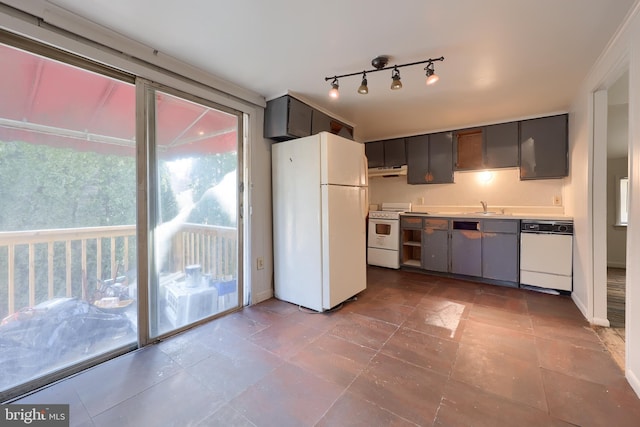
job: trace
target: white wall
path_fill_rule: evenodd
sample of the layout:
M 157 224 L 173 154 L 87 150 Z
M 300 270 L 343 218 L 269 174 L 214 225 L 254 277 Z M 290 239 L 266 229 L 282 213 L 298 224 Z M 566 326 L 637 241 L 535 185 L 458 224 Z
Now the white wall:
M 607 163 L 607 266 L 611 267 L 626 268 L 626 257 L 627 231 L 626 227 L 616 226 L 618 197 L 617 189 L 619 178 L 627 176 L 628 170 L 628 157 L 623 158 L 609 159 Z
M 246 246 L 249 253 L 246 258 L 245 269 L 251 294 L 250 304 L 254 304 L 263 301 L 272 297 L 274 293 L 273 286 L 273 254 L 272 231 L 271 174 L 271 151 L 272 141 L 262 137 L 263 133 L 264 110 L 259 108 L 254 112 L 255 118 L 250 129 L 249 140 L 246 146 L 250 153 L 246 167 L 250 173 L 248 188 L 249 217 L 245 222 L 245 229 L 249 230 L 249 239 Z M 264 269 L 257 270 L 257 257 L 262 257 L 264 261 Z
M 626 298 L 626 375 L 637 394 L 640 396 L 640 265 L 638 261 L 640 257 L 640 223 L 640 7 L 637 3 L 636 12 L 629 29 L 630 37 L 630 97 L 629 108 L 630 184 L 631 193 L 630 200 L 627 254 Z
M 454 184 L 438 184 L 410 185 L 406 183 L 406 176 L 387 178 L 377 177 L 369 180 L 371 204 L 379 204 L 383 202 L 410 202 L 417 205 L 438 206 L 465 206 L 481 208 L 480 200 L 487 201 L 489 209 L 499 207 L 538 207 L 542 206 L 558 208 L 553 203 L 554 197 L 559 196 L 563 200 L 563 193 L 564 179 L 557 179 L 520 181 L 518 168 L 491 170 L 492 178 L 488 183 L 480 180 L 480 172 L 454 172 Z
M 626 339 L 626 376 L 636 393 L 640 396 L 640 262 L 640 239 L 634 237 L 640 233 L 640 2 L 636 2 L 632 13 L 592 68 L 579 93 L 573 101 L 570 109 L 569 126 L 571 175 L 565 189 L 566 212 L 574 217 L 575 230 L 574 263 L 574 290 L 572 297 L 587 319 L 593 320 L 595 307 L 593 273 L 592 267 L 594 262 L 605 262 L 593 258 L 594 244 L 606 244 L 599 241 L 595 243 L 593 226 L 594 210 L 606 205 L 606 199 L 592 200 L 593 179 L 600 171 L 594 171 L 594 152 L 602 152 L 602 146 L 594 146 L 593 127 L 593 93 L 609 87 L 629 68 L 629 129 L 631 206 L 628 231 L 627 260 L 636 260 L 627 264 Z M 606 138 L 598 140 L 597 144 L 606 144 Z

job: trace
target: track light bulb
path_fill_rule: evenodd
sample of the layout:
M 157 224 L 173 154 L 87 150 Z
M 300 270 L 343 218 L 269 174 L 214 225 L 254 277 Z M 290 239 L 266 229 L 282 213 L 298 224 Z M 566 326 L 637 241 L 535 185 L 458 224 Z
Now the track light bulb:
M 427 85 L 431 85 L 435 83 L 439 80 L 439 76 L 435 74 L 433 74 L 428 77 L 427 76 L 426 83 Z
M 329 92 L 329 96 L 334 99 L 340 98 L 339 97 L 339 86 L 337 78 L 334 78 L 334 79 L 331 85 L 332 87 L 330 91 Z
M 439 80 L 439 76 L 435 74 L 434 66 L 433 63 L 429 63 L 425 68 L 426 72 L 426 85 L 431 85 L 435 83 Z
M 390 87 L 393 90 L 397 90 L 402 88 L 402 84 L 400 80 L 400 75 L 399 70 L 395 66 L 392 75 L 392 83 Z
M 366 77 L 366 72 L 363 72 L 363 78 L 360 86 L 358 89 L 358 93 L 361 94 L 368 94 L 368 88 L 367 84 L 368 84 Z

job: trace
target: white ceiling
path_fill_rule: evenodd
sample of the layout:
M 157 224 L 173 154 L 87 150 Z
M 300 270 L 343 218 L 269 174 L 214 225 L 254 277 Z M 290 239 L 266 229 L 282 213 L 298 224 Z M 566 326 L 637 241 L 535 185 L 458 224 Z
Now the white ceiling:
M 636 0 L 482 0 L 407 0 L 400 2 L 376 2 L 361 0 L 325 0 L 321 1 L 273 0 L 216 1 L 212 0 L 49 0 L 55 4 L 162 52 L 261 94 L 268 100 L 291 91 L 357 126 L 357 138 L 364 141 L 461 127 L 566 111 L 580 84 Z M 389 90 L 391 71 L 369 74 L 369 95 L 356 94 L 360 76 L 340 79 L 341 97 L 331 101 L 327 95 L 330 85 L 323 77 L 371 69 L 370 60 L 378 55 L 390 55 L 390 66 L 444 56 L 445 60 L 434 65 L 441 80 L 435 86 L 425 87 L 423 66 L 401 68 L 403 90 Z

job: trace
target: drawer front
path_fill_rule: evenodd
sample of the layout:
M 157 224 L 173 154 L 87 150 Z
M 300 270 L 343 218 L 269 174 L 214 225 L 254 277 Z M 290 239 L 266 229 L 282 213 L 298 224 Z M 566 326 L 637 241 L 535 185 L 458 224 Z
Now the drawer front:
M 447 219 L 435 218 L 424 219 L 424 229 L 433 229 L 448 230 L 449 228 L 449 220 Z
M 408 229 L 421 229 L 422 227 L 422 222 L 423 218 L 421 217 L 405 216 L 401 216 L 401 228 Z
M 513 220 L 491 219 L 483 219 L 482 230 L 486 232 L 512 233 L 517 234 L 519 229 L 519 220 Z

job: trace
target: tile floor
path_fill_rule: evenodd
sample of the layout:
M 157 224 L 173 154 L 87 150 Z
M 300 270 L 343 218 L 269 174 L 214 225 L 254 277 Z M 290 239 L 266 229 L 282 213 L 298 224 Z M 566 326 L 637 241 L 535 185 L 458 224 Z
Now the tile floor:
M 368 270 L 368 289 L 341 309 L 328 314 L 310 314 L 293 305 L 275 300 L 266 301 L 139 351 L 122 356 L 22 399 L 19 403 L 70 403 L 72 426 L 466 426 L 640 426 L 640 402 L 605 348 L 569 298 L 373 267 Z

